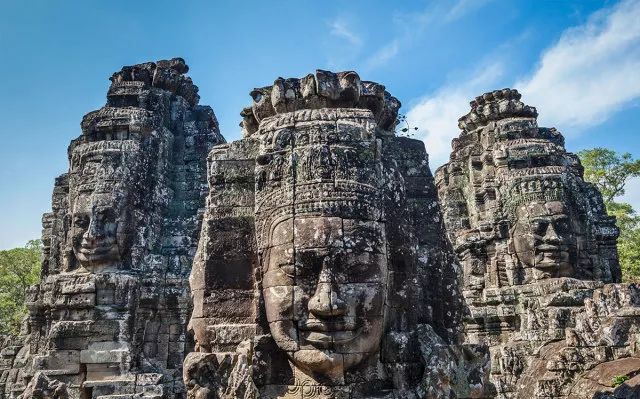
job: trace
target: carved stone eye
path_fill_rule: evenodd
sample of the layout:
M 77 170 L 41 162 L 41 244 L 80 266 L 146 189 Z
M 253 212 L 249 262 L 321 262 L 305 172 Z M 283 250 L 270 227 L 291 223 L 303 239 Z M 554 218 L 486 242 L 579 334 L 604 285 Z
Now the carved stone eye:
M 73 225 L 80 228 L 87 228 L 89 224 L 89 218 L 85 215 L 78 215 L 74 217 L 73 218 Z
M 256 163 L 261 166 L 265 166 L 271 163 L 272 158 L 271 155 L 261 155 L 256 158 Z
M 559 220 L 554 223 L 554 229 L 555 229 L 557 233 L 562 234 L 572 231 L 569 224 L 567 220 Z
M 285 264 L 279 266 L 280 270 L 288 277 L 290 278 L 294 278 L 296 274 L 296 269 L 295 265 L 291 264 Z
M 540 236 L 544 236 L 548 227 L 548 222 L 544 221 L 536 221 L 532 223 L 533 230 L 535 234 Z
M 117 216 L 114 210 L 110 208 L 106 209 L 104 209 L 100 211 L 99 210 L 98 216 L 100 220 L 104 223 L 108 223 L 115 222 L 117 218 Z

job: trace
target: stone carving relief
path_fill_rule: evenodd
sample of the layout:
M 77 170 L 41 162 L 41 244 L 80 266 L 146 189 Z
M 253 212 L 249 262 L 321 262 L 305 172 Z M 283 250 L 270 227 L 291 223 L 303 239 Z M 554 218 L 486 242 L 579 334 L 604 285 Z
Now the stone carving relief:
M 112 76 L 106 106 L 85 116 L 81 124 L 82 134 L 69 145 L 69 172 L 56 179 L 53 196 L 52 212 L 43 217 L 44 256 L 42 282 L 30 291 L 28 307 L 30 313 L 16 348 L 16 355 L 3 371 L 2 397 L 82 398 L 125 397 L 180 397 L 185 391 L 179 379 L 185 352 L 189 350 L 186 326 L 190 310 L 187 281 L 196 247 L 206 192 L 206 154 L 213 145 L 224 141 L 211 108 L 198 105 L 197 88 L 185 74 L 188 68 L 181 58 L 126 67 Z
M 140 171 L 130 169 L 138 166 L 135 159 L 143 157 L 140 146 L 136 141 L 102 141 L 80 145 L 75 149 L 71 163 L 71 184 L 78 196 L 72 198 L 70 218 L 70 237 L 74 264 L 68 268 L 82 267 L 88 271 L 109 270 L 116 270 L 126 257 L 130 250 L 135 229 L 129 212 L 138 205 L 133 203 L 133 193 L 131 189 L 140 179 Z
M 473 101 L 471 112 L 460 119 L 459 125 L 463 132 L 459 138 L 454 139 L 451 160 L 437 171 L 436 178 L 449 235 L 457 250 L 466 270 L 464 274 L 466 289 L 520 285 L 551 277 L 571 277 L 587 280 L 618 281 L 620 274 L 615 247 L 617 231 L 612 218 L 606 215 L 601 197 L 595 188 L 582 180 L 582 169 L 576 156 L 564 150 L 564 139 L 555 129 L 539 128 L 536 121 L 537 111 L 521 102 L 519 93 L 511 88 L 487 93 Z
M 572 391 L 573 384 L 583 378 L 581 374 L 599 365 L 614 364 L 624 358 L 635 359 L 633 333 L 616 335 L 608 343 L 589 341 L 593 331 L 599 337 L 607 336 L 604 330 L 635 331 L 639 325 L 637 303 L 629 299 L 610 308 L 600 302 L 610 294 L 635 298 L 636 286 L 610 285 L 621 280 L 615 244 L 618 234 L 614 218 L 607 216 L 600 193 L 582 178 L 583 170 L 577 157 L 564 149 L 564 139 L 557 130 L 537 127 L 537 110 L 520 102 L 521 96 L 516 90 L 504 89 L 483 94 L 471 102 L 471 111 L 459 120 L 461 135 L 453 140 L 450 161 L 436 171 L 436 180 L 448 234 L 462 265 L 463 292 L 469 311 L 464 321 L 467 342 L 488 345 L 491 353 L 491 376 L 499 398 L 564 397 L 596 397 L 595 384 L 586 392 Z M 591 307 L 608 309 L 597 316 L 590 311 Z M 638 359 L 625 364 L 632 368 L 640 365 Z M 588 324 L 584 314 L 590 314 Z
M 423 143 L 395 136 L 392 131 L 400 103 L 376 83 L 362 82 L 355 72 L 335 73 L 320 71 L 301 79 L 277 79 L 273 86 L 252 91 L 253 107 L 243 110 L 245 139 L 214 148 L 209 157 L 210 192 L 198 251 L 190 280 L 195 308 L 190 323 L 196 338 L 196 350 L 185 359 L 185 384 L 193 398 L 437 397 L 460 392 L 459 397 L 483 395 L 482 375 L 486 367 L 486 355 L 474 347 L 459 346 L 461 308 L 452 253 L 447 249 Z M 458 357 L 466 350 L 468 367 L 462 367 Z M 474 382 L 464 370 L 476 370 Z
M 3 338 L 0 348 L 0 399 L 33 398 L 108 399 L 141 398 L 243 399 L 308 398 L 534 398 L 629 397 L 637 395 L 640 370 L 640 291 L 635 285 L 621 284 L 616 245 L 618 231 L 595 187 L 585 182 L 579 159 L 565 150 L 563 137 L 556 129 L 538 127 L 536 109 L 523 103 L 517 90 L 505 89 L 486 93 L 471 102 L 471 112 L 459 119 L 460 136 L 454 140 L 450 161 L 432 176 L 423 142 L 394 134 L 400 102 L 376 82 L 362 81 L 356 72 L 317 71 L 302 78 L 278 78 L 272 85 L 251 90 L 252 105 L 242 110 L 243 138 L 226 144 L 210 107 L 202 106 L 184 60 L 178 58 L 124 67 L 112 76 L 105 106 L 84 116 L 81 135 L 68 146 L 69 171 L 55 180 L 51 212 L 43 215 L 42 281 L 28 291 L 28 313 L 19 336 Z M 625 374 L 632 378 L 620 387 L 606 387 L 606 378 Z

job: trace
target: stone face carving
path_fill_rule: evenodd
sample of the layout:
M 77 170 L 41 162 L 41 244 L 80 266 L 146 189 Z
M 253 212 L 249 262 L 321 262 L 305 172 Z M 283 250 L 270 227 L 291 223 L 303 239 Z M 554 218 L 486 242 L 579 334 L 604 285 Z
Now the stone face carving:
M 0 350 L 0 398 L 58 398 L 87 399 L 164 398 L 520 398 L 632 397 L 640 394 L 640 287 L 621 283 L 616 247 L 617 230 L 596 189 L 584 181 L 578 157 L 565 151 L 561 133 L 537 126 L 535 109 L 522 103 L 518 91 L 507 89 L 486 93 L 471 103 L 471 112 L 460 119 L 461 136 L 453 141 L 452 159 L 432 176 L 423 142 L 393 134 L 400 103 L 379 84 L 362 80 L 355 72 L 318 71 L 299 79 L 277 79 L 273 85 L 252 90 L 253 104 L 242 111 L 244 138 L 225 144 L 211 108 L 202 106 L 183 59 L 178 58 L 126 67 L 112 76 L 106 106 L 83 117 L 82 134 L 69 145 L 69 171 L 55 180 L 51 212 L 43 215 L 43 280 L 28 292 L 29 315 L 19 336 L 4 338 Z M 608 380 L 623 374 L 632 378 L 620 387 L 608 387 Z
M 79 262 L 85 267 L 97 266 L 121 261 L 121 252 L 126 252 L 126 237 L 118 229 L 118 220 L 126 220 L 122 207 L 118 204 L 114 207 L 109 193 L 80 196 L 75 203 L 72 215 L 72 235 L 74 255 Z
M 601 197 L 594 187 L 581 179 L 582 169 L 576 156 L 564 151 L 564 138 L 554 129 L 538 128 L 536 121 L 537 113 L 535 108 L 523 104 L 516 90 L 504 89 L 485 94 L 472 102 L 471 112 L 460 119 L 461 136 L 454 140 L 451 161 L 437 171 L 436 178 L 449 235 L 457 249 L 464 269 L 465 288 L 474 290 L 483 288 L 518 285 L 552 277 L 572 277 L 585 280 L 618 281 L 620 274 L 615 247 L 617 232 L 613 219 L 606 215 Z
M 196 336 L 196 351 L 185 359 L 185 383 L 192 398 L 438 397 L 459 392 L 459 396 L 483 394 L 484 353 L 458 345 L 461 309 L 452 254 L 447 248 L 424 146 L 418 141 L 394 136 L 392 131 L 399 103 L 379 84 L 363 81 L 353 72 L 335 73 L 320 71 L 301 79 L 277 79 L 274 85 L 252 91 L 253 105 L 243 111 L 245 139 L 213 148 L 209 156 L 209 194 L 200 242 L 190 280 L 194 305 L 190 326 Z M 460 359 L 464 350 L 469 364 L 464 368 Z
M 128 257 L 136 227 L 132 222 L 130 211 L 137 205 L 132 203 L 134 194 L 131 189 L 141 178 L 137 163 L 137 158 L 142 158 L 142 149 L 138 143 L 133 141 L 100 141 L 76 146 L 71 162 L 72 184 L 77 195 L 71 199 L 70 228 L 71 245 L 77 265 L 89 271 L 95 271 L 115 267 Z
M 576 263 L 577 255 L 577 244 L 576 235 L 580 231 L 579 226 L 572 222 L 576 221 L 576 217 L 570 213 L 570 209 L 563 201 L 554 199 L 547 201 L 533 201 L 516 208 L 514 218 L 514 225 L 510 234 L 513 239 L 513 248 L 516 258 L 524 267 L 535 268 L 541 273 L 541 277 L 568 277 L 573 275 L 573 267 Z M 543 185 L 549 182 L 544 180 L 532 182 L 536 185 Z
M 195 252 L 206 191 L 206 156 L 212 145 L 224 142 L 211 108 L 198 105 L 197 88 L 185 74 L 188 69 L 182 58 L 126 67 L 112 76 L 106 106 L 85 116 L 81 124 L 82 133 L 69 147 L 69 172 L 58 178 L 54 187 L 52 212 L 43 217 L 44 260 L 42 282 L 31 290 L 28 306 L 30 313 L 14 357 L 3 373 L 3 397 L 83 398 L 128 397 L 180 397 L 185 391 L 179 379 L 185 352 L 189 350 L 186 328 L 190 308 L 187 279 Z
M 362 226 L 364 233 L 343 237 L 342 223 L 358 224 L 358 220 L 326 217 L 302 218 L 278 223 L 272 230 L 272 235 L 285 235 L 294 230 L 301 238 L 298 247 L 293 242 L 278 245 L 268 249 L 267 261 L 263 259 L 263 294 L 266 312 L 272 336 L 279 347 L 286 352 L 297 366 L 311 372 L 325 374 L 340 373 L 358 364 L 366 357 L 378 351 L 383 331 L 384 300 L 386 296 L 388 272 L 385 253 L 373 254 L 357 247 L 365 247 L 368 243 L 363 241 L 370 237 L 377 242 L 384 243 L 384 236 L 377 222 L 372 222 L 373 226 Z M 341 247 L 347 239 L 358 249 L 352 252 L 345 252 Z
M 554 129 L 538 128 L 536 109 L 520 102 L 520 95 L 516 90 L 506 89 L 484 94 L 471 102 L 471 112 L 458 120 L 462 134 L 454 140 L 450 162 L 437 170 L 436 179 L 448 234 L 462 265 L 463 290 L 469 313 L 464 319 L 467 342 L 488 345 L 491 352 L 491 376 L 499 398 L 532 398 L 598 397 L 597 392 L 614 392 L 596 384 L 587 372 L 593 368 L 622 367 L 632 375 L 640 368 L 640 361 L 635 350 L 635 333 L 640 326 L 637 286 L 610 283 L 621 280 L 615 244 L 618 233 L 613 218 L 607 216 L 601 196 L 594 187 L 582 179 L 582 168 L 577 157 L 564 149 L 564 138 Z
M 388 273 L 385 231 L 381 220 L 382 210 L 377 188 L 381 170 L 375 147 L 375 137 L 365 124 L 357 120 L 369 116 L 358 109 L 351 113 L 342 109 L 340 114 L 326 115 L 333 120 L 325 122 L 313 120 L 291 128 L 264 130 L 256 172 L 256 215 L 257 239 L 265 310 L 271 333 L 277 345 L 287 353 L 296 366 L 314 373 L 342 375 L 345 370 L 360 363 L 363 359 L 379 350 L 382 333 Z M 334 127 L 339 116 L 347 125 L 349 132 L 340 132 Z

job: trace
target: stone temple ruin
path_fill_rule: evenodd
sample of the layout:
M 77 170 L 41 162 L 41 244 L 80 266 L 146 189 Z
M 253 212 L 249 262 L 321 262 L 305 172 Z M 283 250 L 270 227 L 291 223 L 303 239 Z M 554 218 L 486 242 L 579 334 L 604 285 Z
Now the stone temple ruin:
M 613 391 L 611 381 L 615 375 L 632 376 L 640 372 L 640 359 L 636 350 L 640 321 L 640 292 L 635 285 L 620 284 L 620 269 L 617 258 L 616 241 L 618 234 L 614 218 L 607 216 L 600 193 L 582 178 L 583 170 L 577 157 L 564 149 L 564 139 L 558 130 L 538 127 L 536 109 L 522 103 L 517 90 L 505 89 L 484 94 L 471 102 L 471 111 L 458 121 L 462 134 L 454 140 L 450 161 L 435 173 L 445 224 L 462 268 L 462 289 L 469 309 L 464 322 L 467 342 L 488 345 L 491 352 L 491 378 L 501 398 L 597 398 L 596 393 Z M 617 390 L 615 397 L 627 397 L 629 386 L 638 383 L 633 381 Z
M 321 71 L 300 79 L 279 79 L 271 86 L 252 91 L 253 105 L 243 111 L 244 139 L 213 148 L 209 160 L 209 194 L 200 243 L 190 278 L 194 307 L 190 323 L 196 339 L 196 351 L 186 357 L 184 375 L 190 398 L 411 398 L 448 397 L 455 392 L 467 396 L 477 389 L 469 370 L 480 373 L 487 360 L 477 348 L 459 345 L 461 306 L 453 255 L 445 239 L 433 180 L 422 141 L 394 136 L 393 129 L 400 103 L 378 83 L 362 81 L 355 72 L 333 73 Z M 469 362 L 465 371 L 460 357 L 463 352 Z
M 112 76 L 106 106 L 83 117 L 82 134 L 69 145 L 69 172 L 55 180 L 52 211 L 43 217 L 44 258 L 41 282 L 29 291 L 28 313 L 19 336 L 5 338 L 0 351 L 0 398 L 103 399 L 164 398 L 219 399 L 332 398 L 623 398 L 640 395 L 640 291 L 635 285 L 622 284 L 617 257 L 615 220 L 607 216 L 599 192 L 583 180 L 579 159 L 565 150 L 561 133 L 537 126 L 535 108 L 522 104 L 518 91 L 507 89 L 488 93 L 471 102 L 471 112 L 460 119 L 461 136 L 454 140 L 450 162 L 431 175 L 423 142 L 394 134 L 400 102 L 380 84 L 361 80 L 357 73 L 319 71 L 299 79 L 277 79 L 272 85 L 251 91 L 252 105 L 242 111 L 243 138 L 226 144 L 210 107 L 198 105 L 199 97 L 183 60 L 178 58 L 126 67 Z M 630 377 L 623 385 L 612 387 L 613 377 Z
M 44 257 L 41 283 L 30 291 L 29 315 L 20 337 L 3 351 L 2 397 L 42 398 L 123 398 L 128 396 L 109 396 L 139 393 L 144 397 L 178 397 L 185 392 L 180 378 L 184 353 L 191 345 L 186 329 L 191 309 L 187 280 L 196 248 L 206 192 L 206 155 L 212 146 L 223 142 L 212 108 L 198 105 L 198 89 L 185 74 L 188 68 L 181 58 L 126 67 L 112 76 L 106 106 L 85 116 L 82 121 L 82 135 L 69 145 L 69 172 L 56 179 L 53 195 L 53 211 L 43 216 Z

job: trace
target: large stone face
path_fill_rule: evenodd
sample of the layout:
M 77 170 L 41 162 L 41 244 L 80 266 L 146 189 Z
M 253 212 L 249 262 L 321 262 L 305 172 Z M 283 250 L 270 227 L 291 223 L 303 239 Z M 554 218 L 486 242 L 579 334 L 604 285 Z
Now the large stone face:
M 469 313 L 464 319 L 467 342 L 488 345 L 491 352 L 491 377 L 501 398 L 532 398 L 597 397 L 614 391 L 596 383 L 586 371 L 620 364 L 622 358 L 631 376 L 640 366 L 636 351 L 636 334 L 640 328 L 638 290 L 635 285 L 611 284 L 621 280 L 615 244 L 618 232 L 612 217 L 607 216 L 600 193 L 582 178 L 583 170 L 577 157 L 564 149 L 564 139 L 557 130 L 537 127 L 537 110 L 520 102 L 520 95 L 516 90 L 505 89 L 484 94 L 471 102 L 471 112 L 458 120 L 462 134 L 454 140 L 450 161 L 436 171 L 436 180 L 448 234 L 462 265 L 463 290 Z
M 13 398 L 25 390 L 22 397 L 63 398 L 102 398 L 106 395 L 126 395 L 122 397 L 178 397 L 184 394 L 184 387 L 179 383 L 184 353 L 190 349 L 185 327 L 191 310 L 187 281 L 196 247 L 206 192 L 206 155 L 212 146 L 224 142 L 211 108 L 198 105 L 197 88 L 185 74 L 188 68 L 181 58 L 126 67 L 112 76 L 106 106 L 85 116 L 82 122 L 82 134 L 69 145 L 69 172 L 56 179 L 53 196 L 53 211 L 43 217 L 44 256 L 42 282 L 31 290 L 28 306 L 30 313 L 11 363 L 4 365 L 2 397 Z
M 191 398 L 346 398 L 351 397 L 408 398 L 483 395 L 482 374 L 486 359 L 476 348 L 459 346 L 461 306 L 453 255 L 446 243 L 432 178 L 422 142 L 394 136 L 393 129 L 399 104 L 379 83 L 362 82 L 355 72 L 335 73 L 320 71 L 301 79 L 279 79 L 271 86 L 252 91 L 253 105 L 243 111 L 245 139 L 213 148 L 209 157 L 209 193 L 200 242 L 190 281 L 195 308 L 190 323 L 196 338 L 196 351 L 185 360 L 185 381 Z M 458 360 L 464 350 L 468 364 Z

